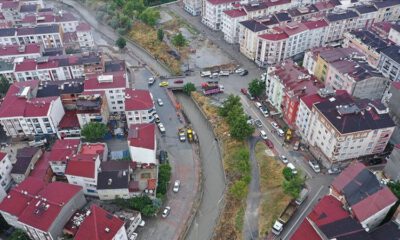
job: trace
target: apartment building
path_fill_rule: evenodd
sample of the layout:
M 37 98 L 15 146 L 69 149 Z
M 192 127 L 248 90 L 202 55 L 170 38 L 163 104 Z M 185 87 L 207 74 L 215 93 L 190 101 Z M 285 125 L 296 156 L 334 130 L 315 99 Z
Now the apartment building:
M 131 197 L 130 190 L 131 174 L 134 169 L 131 168 L 131 163 L 127 161 L 109 161 L 105 162 L 102 162 L 100 166 L 100 170 L 97 177 L 97 189 L 98 195 L 100 200 L 113 200 L 119 198 L 127 199 Z
M 197 16 L 201 15 L 202 6 L 202 2 L 204 1 L 196 0 L 185 0 L 183 1 L 184 5 L 184 10 L 186 11 L 193 16 Z
M 380 102 L 363 99 L 355 100 L 348 94 L 342 94 L 342 95 L 329 98 L 328 101 L 324 101 L 313 105 L 311 118 L 309 123 L 311 128 L 307 137 L 311 152 L 320 160 L 323 165 L 328 166 L 339 164 L 354 159 L 359 159 L 365 157 L 378 155 L 384 151 L 394 130 L 395 125 L 388 113 L 388 111 Z
M 0 76 L 2 76 L 8 80 L 11 83 L 15 81 L 15 74 L 14 76 L 15 65 L 14 63 L 9 61 L 10 60 L 0 60 Z
M 202 1 L 202 8 L 201 12 L 202 16 L 202 20 L 201 18 L 202 23 L 213 30 L 220 30 L 222 25 L 222 15 L 223 11 L 227 10 L 232 8 L 232 3 L 236 2 L 234 0 L 204 0 L 206 1 Z
M 375 68 L 378 66 L 380 56 L 380 52 L 386 48 L 390 45 L 389 41 L 382 38 L 376 34 L 372 31 L 364 29 L 360 30 L 354 30 L 350 32 L 345 33 L 344 36 L 343 45 L 341 46 L 348 48 L 348 47 L 356 49 L 365 55 L 367 60 L 369 64 Z
M 85 23 L 78 23 L 80 24 L 76 26 L 76 33 L 79 45 L 82 48 L 90 49 L 94 47 L 95 45 L 94 39 L 91 33 L 91 28 L 89 24 Z
M 18 149 L 16 153 L 16 161 L 13 165 L 13 167 L 11 171 L 11 176 L 15 183 L 19 184 L 20 183 L 28 177 L 28 176 L 34 168 L 38 160 L 39 160 L 43 153 L 42 149 L 35 147 L 23 147 L 25 148 Z
M 377 8 L 375 6 L 371 5 L 357 5 L 359 6 L 355 6 L 352 8 L 358 15 L 357 24 L 357 28 L 364 28 L 368 29 L 369 28 L 373 25 L 376 20 L 378 12 Z
M 15 44 L 20 45 L 24 45 L 32 43 L 40 44 L 44 48 L 54 48 L 63 47 L 63 34 L 62 30 L 59 25 L 56 24 L 52 25 L 43 25 L 32 27 L 8 28 L 0 29 L 0 45 L 13 45 Z
M 77 154 L 80 144 L 80 139 L 57 139 L 53 145 L 51 149 L 50 153 L 48 157 L 50 166 L 54 174 L 61 176 L 65 175 L 65 170 L 68 162 L 72 157 L 72 156 Z
M 151 93 L 147 90 L 131 89 L 126 89 L 125 94 L 125 114 L 128 126 L 132 124 L 149 123 L 153 122 L 154 120 L 153 114 L 155 113 L 155 109 L 153 97 Z
M 400 13 L 400 5 L 399 1 L 395 0 L 389 0 L 385 1 L 374 1 L 373 4 L 377 9 L 378 10 L 376 20 L 376 22 L 391 21 L 395 21 L 399 19 Z
M 40 179 L 30 177 L 11 190 L 7 196 L 0 204 L 0 212 L 9 224 L 26 232 L 30 239 L 40 240 L 45 239 L 55 240 L 62 235 L 62 231 L 64 226 L 76 210 L 82 208 L 86 202 L 81 187 L 61 182 L 54 182 L 47 185 Z
M 34 44 L 21 45 L 23 46 L 17 45 L 4 45 L 0 46 L 0 59 L 7 60 L 13 60 L 13 59 L 22 57 L 23 58 L 28 58 L 32 59 L 37 58 L 41 56 L 41 48 L 39 44 L 33 43 Z
M 129 126 L 128 139 L 129 149 L 132 161 L 134 161 L 140 164 L 149 165 L 158 165 L 156 157 L 156 151 L 157 149 L 155 133 L 155 123 L 145 123 L 143 124 L 132 124 Z
M 241 22 L 247 20 L 248 18 L 246 11 L 242 9 L 229 9 L 231 10 L 227 10 L 223 11 L 222 16 L 222 24 L 221 31 L 223 32 L 224 36 L 224 40 L 230 44 L 239 43 L 239 22 Z
M 340 10 L 342 11 L 328 13 L 328 14 L 325 18 L 329 26 L 324 40 L 326 43 L 331 42 L 337 41 L 342 39 L 345 32 L 348 32 L 358 27 L 358 23 L 357 23 L 359 14 L 354 11 L 350 10 Z
M 113 73 L 107 73 L 96 75 L 91 76 L 86 79 L 84 85 L 84 89 L 86 93 L 104 91 L 106 98 L 110 114 L 111 113 L 121 113 L 125 111 L 125 90 L 127 86 L 128 81 L 127 80 L 127 75 L 124 68 L 124 71 L 117 72 Z
M 76 106 L 76 113 L 77 119 L 79 123 L 80 128 L 82 128 L 87 124 L 91 122 L 99 122 L 107 125 L 109 118 L 110 114 L 105 93 L 102 91 L 98 92 L 89 92 L 83 93 L 77 97 Z
M 379 71 L 386 77 L 393 81 L 400 81 L 400 46 L 393 45 L 381 51 L 378 67 Z
M 11 174 L 12 166 L 10 158 L 10 156 L 8 153 L 0 152 L 0 201 L 1 201 L 7 196 L 7 192 L 11 184 Z
M 57 134 L 57 127 L 62 118 L 65 113 L 60 97 L 51 97 L 37 98 L 36 95 L 39 83 L 38 81 L 30 81 L 26 82 L 14 83 L 9 89 L 3 102 L 0 107 L 0 121 L 7 136 L 16 137 L 33 136 L 39 134 L 49 134 L 53 135 Z

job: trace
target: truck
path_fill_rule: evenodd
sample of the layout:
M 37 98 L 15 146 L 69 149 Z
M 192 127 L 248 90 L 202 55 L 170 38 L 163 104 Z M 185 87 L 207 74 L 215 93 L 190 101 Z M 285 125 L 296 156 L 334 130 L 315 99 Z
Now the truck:
M 272 233 L 276 235 L 277 236 L 281 234 L 285 225 L 296 211 L 298 207 L 298 205 L 294 202 L 296 201 L 291 201 L 281 214 L 278 219 L 279 220 L 276 220 L 272 228 Z
M 203 94 L 205 95 L 209 95 L 223 92 L 224 90 L 224 89 L 223 85 L 216 83 L 202 83 Z

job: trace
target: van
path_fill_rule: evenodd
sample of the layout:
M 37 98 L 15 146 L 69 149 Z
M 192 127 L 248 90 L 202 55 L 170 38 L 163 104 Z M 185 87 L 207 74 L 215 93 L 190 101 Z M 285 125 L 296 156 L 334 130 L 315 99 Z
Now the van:
M 281 129 L 277 129 L 277 132 L 278 136 L 283 137 L 284 135 L 284 131 Z
M 309 192 L 310 191 L 306 188 L 303 188 L 300 193 L 298 198 L 295 201 L 295 202 L 297 205 L 301 205 L 308 196 Z
M 257 108 L 263 107 L 262 106 L 262 104 L 258 102 L 256 102 L 254 103 Z

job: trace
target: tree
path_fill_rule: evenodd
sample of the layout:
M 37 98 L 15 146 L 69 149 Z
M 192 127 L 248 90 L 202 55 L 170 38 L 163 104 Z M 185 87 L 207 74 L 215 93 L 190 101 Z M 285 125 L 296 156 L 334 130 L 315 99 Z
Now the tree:
M 226 119 L 229 125 L 230 125 L 234 124 L 235 120 L 236 122 L 238 118 L 244 114 L 243 109 L 241 105 L 234 105 L 228 113 L 228 116 L 227 114 Z M 247 120 L 246 121 L 247 123 Z
M 157 189 L 157 193 L 163 194 L 163 195 L 167 193 L 168 187 L 169 181 L 170 183 L 171 173 L 171 166 L 168 164 L 163 164 L 159 166 L 158 181 Z
M 155 26 L 155 25 L 160 18 L 160 14 L 158 10 L 153 8 L 147 8 L 139 15 L 139 19 L 143 21 L 146 24 L 150 26 Z
M 159 28 L 161 29 L 158 29 L 157 34 L 157 38 L 160 42 L 163 41 L 164 37 L 164 33 L 163 29 Z
M 191 94 L 191 92 L 196 91 L 196 88 L 194 84 L 190 82 L 189 82 L 185 84 L 184 84 L 183 88 L 183 92 L 190 96 Z
M 11 85 L 9 82 L 4 76 L 0 76 L 0 93 L 1 95 L 5 95 L 6 94 L 8 90 Z
M 83 126 L 81 131 L 81 135 L 88 141 L 93 141 L 102 139 L 106 134 L 108 131 L 107 127 L 105 124 L 98 122 L 91 122 Z
M 243 180 L 239 180 L 235 182 L 234 183 L 230 189 L 229 191 L 233 196 L 235 198 L 239 200 L 245 199 L 243 198 L 247 196 L 247 194 L 248 190 L 246 182 L 242 181 Z
M 288 167 L 285 167 L 282 172 L 283 176 L 284 176 L 285 180 L 289 181 L 296 175 L 292 173 L 294 172 Z
M 250 94 L 255 97 L 261 96 L 264 93 L 266 85 L 264 84 L 266 83 L 257 79 L 253 79 L 249 84 L 249 85 L 248 89 Z
M 183 36 L 181 32 L 180 32 L 172 38 L 172 42 L 174 46 L 178 47 L 182 47 L 186 45 L 187 41 L 184 36 Z
M 283 189 L 284 193 L 289 195 L 295 199 L 298 198 L 299 195 L 302 188 L 304 184 L 304 178 L 302 178 L 298 175 L 300 174 L 296 174 L 292 179 L 288 180 L 285 179 L 283 182 Z
M 237 140 L 243 140 L 253 134 L 254 130 L 254 127 L 248 124 L 246 116 L 242 115 L 240 116 L 238 116 L 234 123 L 230 125 L 230 132 L 231 136 Z
M 125 48 L 126 44 L 126 40 L 122 37 L 119 37 L 116 42 L 116 46 L 117 45 L 120 50 L 121 48 L 121 50 Z
M 240 97 L 232 94 L 230 94 L 226 100 L 223 103 L 222 107 L 219 108 L 219 115 L 223 117 L 227 117 L 229 112 L 230 111 L 231 111 L 233 107 L 237 105 L 241 105 L 240 101 Z
M 30 240 L 30 239 L 26 233 L 22 230 L 20 229 L 16 229 L 8 239 L 11 240 Z

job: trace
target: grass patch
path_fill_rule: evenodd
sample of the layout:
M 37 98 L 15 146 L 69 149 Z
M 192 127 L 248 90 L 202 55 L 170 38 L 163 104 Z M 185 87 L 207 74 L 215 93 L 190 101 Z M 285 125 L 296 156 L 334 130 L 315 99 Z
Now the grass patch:
M 270 230 L 274 222 L 289 203 L 292 198 L 284 193 L 281 185 L 284 179 L 282 172 L 285 166 L 275 157 L 267 156 L 265 152 L 267 148 L 264 143 L 259 142 L 256 146 L 256 158 L 259 165 L 260 173 L 260 189 L 262 196 L 260 204 L 259 229 L 260 238 L 266 236 Z
M 151 53 L 154 57 L 162 62 L 171 70 L 172 74 L 177 75 L 181 74 L 181 62 L 172 57 L 168 52 L 171 48 L 164 42 L 158 41 L 157 36 L 157 30 L 145 24 L 140 22 L 136 22 L 133 28 L 128 35 L 132 40 L 136 42 Z
M 209 103 L 208 98 L 197 92 L 192 92 L 192 97 L 202 109 L 214 129 L 216 135 L 222 144 L 224 169 L 226 175 L 228 190 L 225 197 L 225 205 L 218 223 L 215 229 L 214 239 L 230 239 L 228 240 L 242 239 L 242 231 L 244 215 L 244 210 L 246 207 L 246 200 L 248 189 L 248 184 L 251 178 L 250 171 L 247 165 L 249 162 L 244 161 L 245 157 L 243 157 L 244 151 L 248 151 L 248 145 L 243 141 L 239 141 L 234 139 L 229 136 L 229 127 L 227 123 L 223 118 L 219 116 L 217 108 Z M 244 185 L 241 183 L 243 182 L 247 183 Z M 242 167 L 237 166 L 242 164 Z
M 178 26 L 178 28 L 174 30 L 178 30 L 180 26 L 181 27 L 185 27 L 190 33 L 194 35 L 198 35 L 200 32 L 186 21 L 186 20 L 183 19 L 175 13 L 169 10 L 165 11 L 174 18 L 173 19 L 169 21 L 164 24 L 164 28 L 166 28 L 165 24 L 167 24 L 172 21 L 176 23 L 175 26 Z M 164 8 L 163 10 L 165 10 Z

